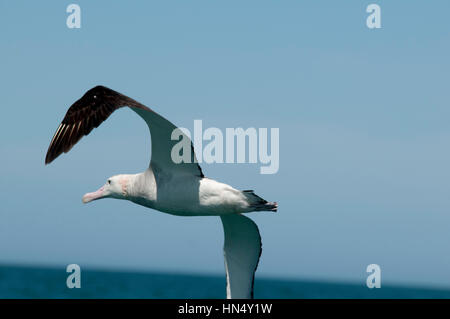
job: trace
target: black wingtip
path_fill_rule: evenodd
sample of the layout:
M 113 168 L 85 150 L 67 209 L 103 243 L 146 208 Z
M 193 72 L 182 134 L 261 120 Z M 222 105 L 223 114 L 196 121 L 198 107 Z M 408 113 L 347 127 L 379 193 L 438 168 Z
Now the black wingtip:
M 47 165 L 49 164 L 54 160 L 50 158 L 48 152 L 47 154 L 44 162 L 46 166 Z

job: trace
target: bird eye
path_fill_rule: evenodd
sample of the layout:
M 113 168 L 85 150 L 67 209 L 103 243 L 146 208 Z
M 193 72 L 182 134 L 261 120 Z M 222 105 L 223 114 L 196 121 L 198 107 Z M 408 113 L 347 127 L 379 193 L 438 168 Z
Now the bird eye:
M 107 181 L 109 185 L 111 184 L 111 180 L 110 179 Z

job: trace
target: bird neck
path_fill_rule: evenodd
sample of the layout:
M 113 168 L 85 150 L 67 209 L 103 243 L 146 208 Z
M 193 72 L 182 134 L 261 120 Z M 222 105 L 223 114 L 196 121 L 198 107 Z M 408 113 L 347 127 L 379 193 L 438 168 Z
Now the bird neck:
M 126 175 L 126 198 L 132 200 L 138 198 L 153 199 L 156 195 L 155 182 L 153 172 L 148 169 L 142 173 Z
M 133 195 L 134 190 L 134 186 L 137 174 L 121 174 L 120 176 L 121 194 L 125 200 L 126 199 Z

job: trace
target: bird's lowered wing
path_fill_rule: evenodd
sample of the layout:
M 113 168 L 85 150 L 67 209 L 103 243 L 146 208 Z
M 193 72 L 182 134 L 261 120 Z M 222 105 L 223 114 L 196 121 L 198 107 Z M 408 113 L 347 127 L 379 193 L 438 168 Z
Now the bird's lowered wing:
M 88 91 L 69 108 L 64 118 L 55 133 L 50 143 L 45 160 L 45 164 L 49 164 L 61 154 L 66 153 L 84 136 L 89 134 L 92 130 L 97 127 L 103 122 L 116 110 L 125 106 L 129 107 L 144 119 L 150 130 L 152 141 L 152 157 L 150 165 L 158 169 L 174 170 L 191 174 L 197 176 L 203 177 L 202 171 L 195 158 L 195 154 L 191 145 L 191 160 L 188 164 L 183 162 L 178 164 L 172 161 L 171 154 L 172 148 L 179 140 L 171 140 L 172 133 L 177 127 L 173 124 L 146 106 L 120 93 L 103 86 L 96 86 Z M 190 142 L 189 138 L 183 134 L 183 138 Z
M 232 214 L 230 215 L 222 215 L 221 218 L 223 224 L 225 241 L 224 244 L 224 251 L 225 265 L 227 280 L 227 299 L 244 299 L 253 298 L 253 293 L 254 275 L 257 268 L 262 250 L 261 239 L 257 225 L 249 218 L 240 214 Z

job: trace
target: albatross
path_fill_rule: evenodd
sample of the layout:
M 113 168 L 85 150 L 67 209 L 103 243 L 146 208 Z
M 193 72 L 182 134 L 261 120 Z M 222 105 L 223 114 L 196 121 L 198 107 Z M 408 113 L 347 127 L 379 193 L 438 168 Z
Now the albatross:
M 148 107 L 125 95 L 103 86 L 96 86 L 85 93 L 81 98 L 71 105 L 51 140 L 44 163 L 49 164 L 63 153 L 67 153 L 82 137 L 87 135 L 102 123 L 116 110 L 122 107 L 128 107 L 139 115 L 147 124 L 151 137 L 151 160 L 149 166 L 144 172 L 136 174 L 121 174 L 110 177 L 97 191 L 85 194 L 81 202 L 86 203 L 105 198 L 112 198 L 125 200 L 166 213 L 179 216 L 220 216 L 224 231 L 224 254 L 226 277 L 226 298 L 253 298 L 254 276 L 262 250 L 261 238 L 257 224 L 242 214 L 257 211 L 277 211 L 278 204 L 263 199 L 250 190 L 238 190 L 229 185 L 205 177 L 196 159 L 192 143 L 186 135 L 181 136 L 191 144 L 191 161 L 174 162 L 170 154 L 177 141 L 171 138 L 173 131 L 179 128 Z

